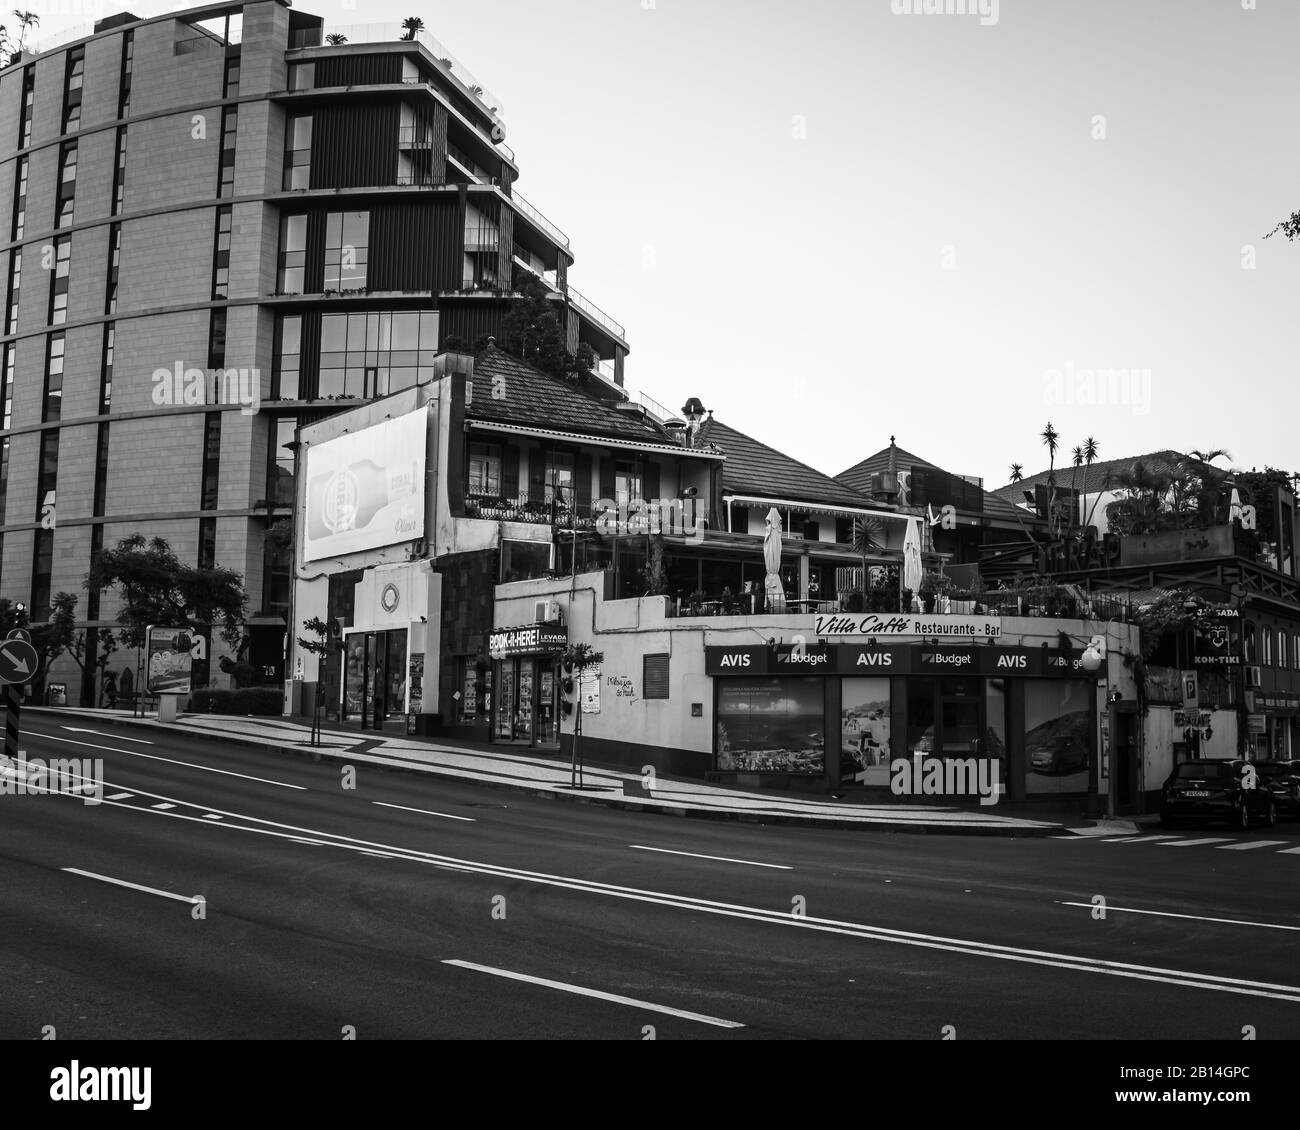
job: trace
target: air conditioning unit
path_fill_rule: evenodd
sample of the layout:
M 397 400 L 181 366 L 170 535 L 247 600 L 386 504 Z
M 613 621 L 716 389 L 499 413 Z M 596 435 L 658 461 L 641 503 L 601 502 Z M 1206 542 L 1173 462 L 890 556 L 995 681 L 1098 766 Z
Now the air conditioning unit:
M 534 623 L 560 623 L 560 606 L 557 601 L 547 600 L 535 601 L 534 612 Z
M 1245 666 L 1245 686 L 1248 688 L 1259 688 L 1261 684 L 1261 668 L 1258 666 Z
M 868 493 L 875 499 L 880 500 L 897 496 L 898 492 L 898 474 L 887 472 L 876 472 L 870 476 Z

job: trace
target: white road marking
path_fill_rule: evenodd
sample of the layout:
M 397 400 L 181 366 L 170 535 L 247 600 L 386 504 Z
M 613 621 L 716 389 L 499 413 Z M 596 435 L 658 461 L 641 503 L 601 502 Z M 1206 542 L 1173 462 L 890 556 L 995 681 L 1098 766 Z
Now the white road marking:
M 1222 846 L 1216 850 L 1226 850 L 1243 851 L 1266 847 L 1275 846 L 1289 842 L 1287 841 L 1278 841 L 1258 840 L 1256 841 L 1246 841 Z
M 362 850 L 359 854 L 372 857 L 390 859 L 396 857 L 388 853 L 369 851 Z
M 1150 843 L 1156 841 L 1178 839 L 1179 837 L 1175 835 L 1163 835 L 1131 836 L 1101 840 L 1100 842 L 1107 843 Z
M 1176 846 L 1180 847 L 1197 846 L 1208 844 L 1230 842 L 1230 838 L 1220 837 L 1213 837 L 1211 838 L 1206 838 L 1187 840 L 1179 840 L 1163 843 L 1157 846 Z
M 224 829 L 353 850 L 380 849 L 411 862 L 498 879 L 504 878 L 575 891 L 758 922 L 856 938 L 1041 966 L 1285 1001 L 1300 1004 L 1300 985 L 1261 982 L 1156 966 L 1150 966 L 917 933 L 847 921 L 792 915 L 789 911 L 727 903 L 524 870 L 439 855 L 227 812 L 222 814 L 260 825 L 222 823 Z M 198 817 L 105 801 L 138 814 L 152 813 L 171 819 L 199 822 Z M 304 840 L 303 835 L 330 837 L 322 840 Z
M 446 818 L 460 821 L 471 822 L 476 822 L 476 818 L 471 818 L 428 810 L 426 810 L 382 802 L 372 801 L 375 805 Z
M 723 1028 L 735 1029 L 743 1028 L 744 1024 L 698 1013 L 687 1011 L 615 994 L 456 959 L 446 959 L 443 963 L 461 968 L 597 999 L 612 1002 Z
M 791 866 L 751 861 L 726 857 L 719 857 L 683 851 L 665 849 L 636 844 L 628 846 L 632 849 L 663 853 L 708 860 L 726 862 L 777 869 L 792 870 Z
M 115 734 L 110 735 L 103 732 L 92 729 L 67 726 L 59 727 L 70 732 L 84 733 L 93 734 L 97 736 L 111 737 L 115 740 L 124 740 L 134 742 L 139 744 L 154 745 L 154 742 Z M 51 735 L 42 735 L 38 732 L 34 732 L 39 736 L 53 736 Z
M 133 794 L 129 792 L 120 792 L 106 798 L 110 800 L 120 800 L 127 799 L 133 796 Z
M 1138 914 L 1191 920 L 1222 924 L 1240 925 L 1300 932 L 1300 926 L 1288 925 L 1194 915 L 1114 906 L 1108 904 L 1105 910 Z M 1061 905 L 1091 909 L 1094 904 L 1079 902 L 1065 902 Z
M 1300 847 L 1293 848 L 1283 849 L 1278 853 L 1283 854 L 1300 854 Z
M 82 876 L 175 900 L 197 905 L 200 897 L 194 896 L 185 896 L 115 878 L 110 877 L 75 868 L 65 867 L 62 871 Z
M 210 772 L 302 791 L 308 791 L 306 787 L 215 768 L 131 750 L 121 749 L 59 737 L 51 734 L 40 734 L 39 737 L 49 740 L 154 760 Z
M 176 807 L 175 804 L 168 802 L 164 802 L 150 806 L 155 809 L 164 810 L 172 809 Z
M 209 813 L 204 816 L 203 819 L 212 820 L 220 820 L 224 818 L 219 815 Z

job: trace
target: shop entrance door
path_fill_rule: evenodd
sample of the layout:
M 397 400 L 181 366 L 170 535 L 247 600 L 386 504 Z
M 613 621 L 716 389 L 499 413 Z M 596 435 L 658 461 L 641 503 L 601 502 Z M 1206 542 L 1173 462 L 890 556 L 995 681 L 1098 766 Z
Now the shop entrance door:
M 402 718 L 405 707 L 407 630 L 400 630 L 350 633 L 345 644 L 346 665 L 344 695 L 344 717 L 359 720 L 363 729 L 382 729 L 386 721 Z
M 907 680 L 907 752 L 909 756 L 921 754 L 946 758 L 963 758 L 982 755 L 978 742 L 984 731 L 984 707 L 983 682 L 980 678 L 960 677 L 956 678 L 913 678 Z

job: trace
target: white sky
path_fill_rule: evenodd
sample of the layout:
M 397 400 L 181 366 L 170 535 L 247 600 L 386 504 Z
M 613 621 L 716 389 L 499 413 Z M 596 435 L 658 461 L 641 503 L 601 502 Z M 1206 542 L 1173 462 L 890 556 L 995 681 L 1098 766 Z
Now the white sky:
M 1061 434 L 1063 453 L 1093 434 L 1105 459 L 1165 448 L 1228 448 L 1236 465 L 1300 467 L 1294 452 L 1300 244 L 1260 237 L 1300 205 L 1300 153 L 1293 127 L 1300 101 L 1300 4 L 1292 0 L 1191 0 L 1000 0 L 997 23 L 983 27 L 978 15 L 894 15 L 889 0 L 446 0 L 433 3 L 303 0 L 296 6 L 340 25 L 420 17 L 501 101 L 524 195 L 572 238 L 574 285 L 628 328 L 627 384 L 676 409 L 693 394 L 730 424 L 833 475 L 898 437 L 899 444 L 951 470 L 1003 484 L 1012 460 L 1033 472 L 1047 466 L 1038 433 L 1049 418 Z M 1053 402 L 1045 374 L 1066 368 L 1151 371 L 1109 405 Z M 44 33 L 85 19 L 93 1 L 36 2 Z M 1105 140 L 1093 140 L 1093 115 L 1105 115 Z M 1244 246 L 1255 247 L 1256 269 L 1242 269 Z

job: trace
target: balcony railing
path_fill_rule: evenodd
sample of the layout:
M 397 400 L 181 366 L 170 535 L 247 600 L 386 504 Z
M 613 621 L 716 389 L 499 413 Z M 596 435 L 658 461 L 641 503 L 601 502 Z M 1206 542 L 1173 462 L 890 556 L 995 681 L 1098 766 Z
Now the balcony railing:
M 568 297 L 577 308 L 589 318 L 622 340 L 626 340 L 626 332 L 623 326 L 570 286 L 568 290 Z
M 522 522 L 557 526 L 561 528 L 593 529 L 595 524 L 592 504 L 572 504 L 560 499 L 552 501 L 532 499 L 527 496 L 508 497 L 485 494 L 467 494 L 465 500 L 466 516 L 488 520 Z
M 569 237 L 534 207 L 523 197 L 515 191 L 508 198 L 518 211 L 522 213 L 553 238 L 557 242 L 566 248 L 570 246 Z
M 291 38 L 290 47 L 294 49 L 327 46 L 324 36 L 335 33 L 345 36 L 347 45 L 411 41 L 409 33 L 399 23 L 374 23 L 370 24 L 327 26 L 322 29 L 302 29 Z M 414 41 L 426 47 L 471 94 L 480 101 L 488 112 L 496 116 L 504 115 L 504 107 L 500 100 L 480 83 L 469 70 L 441 43 L 426 30 L 415 32 Z

